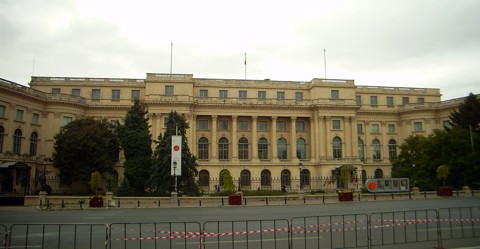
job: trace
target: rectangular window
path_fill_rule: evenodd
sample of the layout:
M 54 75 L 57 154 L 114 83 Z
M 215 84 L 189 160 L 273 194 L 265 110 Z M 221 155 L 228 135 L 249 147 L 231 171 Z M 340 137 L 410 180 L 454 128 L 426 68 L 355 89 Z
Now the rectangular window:
M 297 121 L 296 124 L 296 131 L 303 131 L 307 130 L 305 128 L 305 122 L 303 121 Z
M 199 130 L 206 131 L 208 130 L 208 120 L 199 120 L 199 127 L 198 125 Z
M 331 99 L 336 100 L 340 99 L 339 92 L 339 90 L 331 90 Z
M 277 131 L 284 131 L 288 130 L 286 128 L 287 125 L 285 121 L 278 121 L 277 124 Z
M 414 131 L 417 132 L 423 131 L 423 122 L 414 122 Z
M 226 90 L 219 90 L 219 98 L 223 99 L 227 99 L 228 97 L 228 91 Z
M 0 117 L 4 118 L 6 114 L 6 107 L 2 105 L 0 105 Z
M 91 98 L 93 100 L 100 100 L 100 89 L 92 89 Z
M 372 124 L 371 127 L 371 133 L 380 133 L 380 125 L 378 124 Z
M 419 97 L 417 101 L 418 104 L 423 105 L 425 101 L 426 100 L 422 97 Z
M 218 123 L 218 131 L 228 131 L 229 125 L 229 124 L 228 120 L 219 120 Z
M 248 121 L 244 120 L 240 120 L 238 123 L 238 130 L 241 131 L 248 131 Z
M 363 124 L 357 124 L 357 133 L 362 134 L 364 133 L 363 128 Z
M 163 127 L 166 128 L 168 124 L 169 119 L 167 118 L 169 117 L 165 117 L 164 120 Z
M 262 100 L 266 99 L 266 91 L 258 91 L 258 99 Z
M 404 105 L 409 104 L 409 97 L 402 97 L 402 104 Z
M 388 133 L 394 133 L 396 132 L 396 128 L 395 124 L 389 124 L 387 125 Z
M 165 88 L 165 95 L 174 95 L 174 86 L 170 85 L 166 85 Z
M 284 100 L 285 98 L 285 92 L 277 92 L 277 100 Z
M 267 122 L 265 121 L 258 121 L 257 126 L 258 131 L 267 131 Z
M 72 117 L 64 116 L 63 119 L 63 125 L 67 125 L 68 124 L 72 121 Z
M 202 89 L 201 88 L 199 97 L 202 98 L 208 98 L 208 90 L 204 89 Z
M 242 99 L 247 99 L 247 91 L 243 90 L 240 90 L 239 93 L 239 98 Z
M 59 88 L 52 88 L 52 94 L 60 94 L 61 93 L 61 89 Z
M 80 89 L 72 89 L 71 94 L 72 95 L 76 96 L 80 96 Z
M 377 96 L 370 96 L 370 102 L 371 106 L 375 106 L 374 107 L 378 106 Z
M 336 130 L 340 130 L 341 128 L 341 121 L 339 120 L 332 120 L 332 129 Z
M 297 92 L 296 91 L 295 96 L 296 101 L 302 101 L 304 99 L 303 92 Z
M 361 96 L 356 96 L 356 104 L 357 106 L 361 106 L 362 102 L 361 100 Z
M 40 115 L 37 113 L 33 113 L 32 116 L 32 124 L 39 124 L 40 119 Z
M 452 128 L 451 122 L 449 120 L 446 120 L 442 121 L 443 128 Z
M 139 100 L 140 98 L 140 90 L 132 90 L 131 93 L 131 99 L 135 100 Z
M 17 109 L 16 111 L 16 115 L 15 120 L 18 121 L 23 121 L 23 115 L 24 111 L 22 110 Z
M 391 96 L 387 96 L 387 107 L 393 107 L 394 105 L 394 98 Z
M 120 90 L 116 89 L 113 89 L 112 92 L 112 100 L 120 100 Z

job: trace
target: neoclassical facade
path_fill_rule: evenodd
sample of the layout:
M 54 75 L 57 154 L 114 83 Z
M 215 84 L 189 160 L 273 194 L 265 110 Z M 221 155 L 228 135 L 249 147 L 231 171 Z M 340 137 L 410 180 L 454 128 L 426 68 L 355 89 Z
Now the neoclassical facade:
M 57 174 L 48 159 L 52 157 L 54 137 L 62 126 L 73 120 L 88 116 L 102 118 L 121 123 L 134 98 L 138 98 L 147 107 L 152 137 L 156 138 L 164 131 L 166 118 L 172 110 L 185 115 L 190 125 L 187 137 L 190 149 L 198 159 L 199 182 L 204 188 L 212 189 L 222 170 L 228 170 L 241 187 L 251 187 L 251 179 L 260 179 L 260 186 L 279 190 L 281 185 L 290 189 L 307 188 L 322 188 L 311 183 L 309 179 L 331 177 L 335 170 L 346 164 L 356 166 L 358 177 L 389 176 L 391 165 L 390 160 L 399 154 L 398 146 L 411 134 L 427 135 L 435 129 L 442 129 L 448 120 L 450 112 L 457 108 L 463 99 L 441 101 L 440 89 L 394 87 L 356 86 L 353 80 L 321 79 L 316 78 L 305 82 L 290 81 L 193 78 L 192 74 L 164 74 L 148 73 L 145 79 L 118 79 L 51 77 L 32 77 L 29 88 L 1 78 L 0 83 L 0 173 L 3 191 L 22 188 L 22 177 L 38 175 L 39 171 Z M 119 177 L 123 175 L 121 160 L 116 167 Z

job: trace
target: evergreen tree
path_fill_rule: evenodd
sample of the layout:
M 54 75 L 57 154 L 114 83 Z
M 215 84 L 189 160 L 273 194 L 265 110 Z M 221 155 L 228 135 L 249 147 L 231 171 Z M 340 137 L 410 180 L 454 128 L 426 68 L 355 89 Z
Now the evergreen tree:
M 136 99 L 133 106 L 128 111 L 124 120 L 124 124 L 117 127 L 117 133 L 125 156 L 124 167 L 124 176 L 128 181 L 129 184 L 122 184 L 122 186 L 128 186 L 132 188 L 130 191 L 123 190 L 123 192 L 129 192 L 135 194 L 143 194 L 146 188 L 145 181 L 149 176 L 149 172 L 151 165 L 151 159 L 152 151 L 151 147 L 152 141 L 148 123 L 147 113 L 144 108 L 140 103 L 138 99 Z
M 190 151 L 186 136 L 186 132 L 189 127 L 184 116 L 179 114 L 175 111 L 173 111 L 169 114 L 166 126 L 165 134 L 159 136 L 152 160 L 153 162 L 151 172 L 151 176 L 148 182 L 150 189 L 160 195 L 169 195 L 174 189 L 175 178 L 171 174 L 171 140 L 172 136 L 177 134 L 182 136 L 182 155 L 181 176 L 178 176 L 178 190 L 179 194 L 195 196 L 201 195 L 198 184 L 195 179 L 198 173 L 196 159 L 194 155 Z
M 92 172 L 97 171 L 101 173 L 109 172 L 113 172 L 113 167 L 118 160 L 119 146 L 119 142 L 113 131 L 112 125 L 105 120 L 94 120 L 92 116 L 91 117 L 75 120 L 66 125 L 61 128 L 59 133 L 55 135 L 53 159 L 55 167 L 60 169 L 61 182 L 64 184 L 70 184 L 78 180 L 86 184 L 88 184 Z
M 451 123 L 453 127 L 460 127 L 467 130 L 473 129 L 471 130 L 478 135 L 480 135 L 480 100 L 477 96 L 471 93 L 466 98 L 464 102 L 459 106 L 458 110 L 451 112 L 450 117 Z

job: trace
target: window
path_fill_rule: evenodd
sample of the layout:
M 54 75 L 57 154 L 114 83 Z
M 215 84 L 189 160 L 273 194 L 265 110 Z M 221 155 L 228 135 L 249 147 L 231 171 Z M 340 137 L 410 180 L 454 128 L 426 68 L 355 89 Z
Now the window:
M 72 117 L 64 116 L 63 119 L 63 125 L 67 125 L 68 124 L 72 121 Z
M 280 138 L 277 143 L 278 157 L 280 159 L 287 159 L 287 142 L 285 138 Z
M 247 99 L 247 91 L 243 90 L 240 90 L 239 93 L 239 98 L 242 99 Z
M 38 134 L 37 132 L 33 132 L 31 133 L 30 142 L 30 156 L 36 156 L 37 152 L 37 148 Z
M 423 122 L 414 122 L 414 131 L 417 132 L 423 131 Z
M 261 175 L 261 186 L 264 187 L 271 187 L 272 181 L 271 176 L 271 172 L 268 170 L 262 170 Z
M 395 124 L 389 124 L 387 125 L 388 133 L 394 133 L 396 132 L 396 128 Z
M 199 97 L 202 98 L 208 98 L 208 90 L 204 89 L 202 89 L 201 88 Z
M 251 175 L 250 171 L 246 170 L 242 170 L 240 174 L 240 186 L 243 187 L 247 187 L 251 186 Z
M 376 139 L 375 138 L 372 142 L 372 158 L 375 160 L 380 160 L 381 158 L 380 141 Z
M 380 133 L 380 125 L 378 124 L 372 124 L 371 127 L 371 133 Z
M 100 100 L 100 98 L 101 94 L 100 89 L 92 89 L 91 98 L 93 100 Z
M 339 120 L 332 120 L 332 129 L 336 130 L 340 130 L 341 128 L 341 121 Z
M 361 96 L 358 96 L 357 94 L 356 99 L 356 104 L 357 106 L 361 106 L 362 102 L 361 100 Z
M 24 111 L 22 110 L 17 109 L 16 112 L 15 122 L 16 121 L 23 121 L 23 115 Z
M 165 88 L 165 95 L 174 95 L 174 86 L 170 85 L 166 85 Z
M 229 127 L 229 124 L 228 120 L 219 120 L 218 123 L 218 130 L 221 131 L 228 131 Z
M 423 105 L 425 103 L 425 99 L 423 97 L 419 97 L 417 101 L 418 104 Z
M 332 141 L 333 142 L 332 146 L 333 150 L 333 158 L 338 159 L 342 158 L 342 140 L 338 137 L 334 137 Z
M 265 121 L 258 121 L 257 126 L 258 131 L 267 131 L 267 122 Z
M 365 157 L 364 154 L 364 144 L 363 140 L 359 139 L 358 140 L 358 155 L 359 159 L 363 161 Z
M 285 98 L 285 92 L 277 92 L 277 100 L 284 100 Z
M 265 100 L 266 98 L 266 91 L 258 91 L 258 99 L 261 100 Z
M 397 148 L 396 141 L 394 139 L 390 139 L 392 140 L 389 140 L 388 146 L 389 154 L 389 159 L 395 159 L 397 156 Z
M 248 147 L 248 139 L 244 137 L 243 137 L 239 139 L 238 144 L 238 158 L 241 160 L 245 160 L 249 158 Z
M 287 130 L 286 126 L 287 127 L 286 121 L 278 121 L 277 124 L 277 131 L 285 131 Z
M 227 138 L 223 137 L 219 139 L 218 146 L 218 156 L 219 160 L 228 160 L 229 158 L 229 142 Z
M 208 120 L 199 120 L 199 130 L 206 131 L 208 130 Z
M 357 124 L 357 133 L 362 134 L 364 133 L 363 128 L 363 124 Z
M 404 105 L 409 104 L 409 97 L 402 97 L 402 104 Z
M 20 129 L 16 129 L 14 132 L 13 139 L 13 153 L 16 155 L 20 155 L 21 153 L 21 147 L 22 131 Z
M 112 100 L 120 100 L 120 90 L 116 89 L 113 89 L 112 92 Z
M 37 124 L 37 125 L 39 124 L 40 116 L 38 113 L 33 113 L 32 116 L 32 124 Z
M 394 98 L 391 96 L 387 96 L 387 107 L 393 107 L 394 105 Z
M 305 128 L 305 122 L 303 121 L 297 121 L 296 124 L 296 131 L 303 131 L 307 130 Z
M 3 151 L 3 147 L 4 141 L 5 130 L 3 126 L 0 126 L 0 153 L 4 152 Z
M 203 137 L 201 137 L 198 141 L 198 159 L 204 160 L 208 159 L 209 155 L 209 142 L 207 138 Z
M 6 114 L 6 107 L 2 105 L 0 105 L 0 117 L 4 118 Z
M 115 126 L 113 127 L 118 127 L 120 124 L 119 120 L 113 119 L 114 120 L 110 120 L 111 125 Z
M 267 139 L 263 138 L 260 138 L 258 142 L 258 158 L 263 160 L 268 159 L 268 143 Z
M 131 93 L 131 99 L 135 100 L 139 100 L 140 98 L 140 90 L 132 90 Z
M 281 183 L 282 187 L 285 186 L 285 187 L 290 186 L 291 186 L 291 174 L 289 170 L 285 169 L 283 171 L 282 169 L 281 176 Z
M 303 189 L 305 185 L 306 186 L 309 186 L 310 184 L 310 172 L 306 169 L 302 169 L 300 173 L 300 189 Z
M 241 131 L 248 131 L 248 121 L 244 120 L 240 120 L 239 122 L 238 120 L 238 130 Z
M 219 98 L 223 99 L 227 99 L 228 97 L 228 91 L 226 90 L 219 90 Z
M 339 92 L 339 90 L 331 90 L 331 99 L 337 100 L 340 99 Z
M 304 97 L 303 94 L 303 92 L 297 92 L 296 91 L 295 96 L 296 101 L 303 101 Z
M 306 144 L 305 139 L 301 138 L 298 138 L 296 144 L 296 148 L 297 158 L 300 159 L 306 159 Z
M 52 88 L 52 94 L 60 94 L 61 93 L 61 89 L 59 88 Z
M 451 122 L 449 120 L 445 120 L 441 122 L 443 123 L 442 124 L 443 128 L 452 128 Z
M 375 106 L 374 107 L 378 106 L 377 96 L 370 96 L 370 102 L 371 106 Z
M 77 88 L 71 90 L 71 95 L 78 96 L 80 96 L 80 89 L 75 89 Z
M 164 117 L 163 127 L 166 128 L 168 124 L 169 120 L 168 117 Z
M 229 171 L 224 169 L 223 171 L 222 169 L 219 175 L 219 185 L 222 186 L 224 185 L 224 178 L 227 176 L 231 176 L 230 172 Z
M 200 171 L 199 172 L 199 185 L 202 187 L 208 187 L 210 186 L 209 177 L 209 172 L 206 170 L 202 170 Z

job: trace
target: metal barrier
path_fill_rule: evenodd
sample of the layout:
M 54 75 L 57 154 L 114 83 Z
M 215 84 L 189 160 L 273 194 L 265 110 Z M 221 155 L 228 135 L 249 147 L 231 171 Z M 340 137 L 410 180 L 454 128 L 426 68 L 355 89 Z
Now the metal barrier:
M 368 227 L 368 216 L 365 214 L 353 214 L 349 215 L 340 215 L 322 216 L 302 217 L 292 218 L 291 223 L 291 234 L 292 248 L 347 248 L 368 247 L 369 230 Z
M 132 248 L 185 248 L 198 249 L 202 244 L 202 235 L 201 224 L 197 222 L 161 222 L 157 223 L 112 223 L 109 227 L 109 244 L 111 249 Z
M 445 241 L 456 240 L 460 239 L 464 240 L 471 238 L 480 238 L 480 207 L 459 207 L 455 208 L 443 208 L 438 210 L 439 220 L 439 229 L 441 234 L 442 242 Z
M 0 248 L 8 248 L 8 230 L 6 226 L 0 224 L 0 236 L 1 246 Z
M 86 248 L 97 249 L 101 248 L 106 249 L 108 242 L 108 226 L 104 224 L 15 224 L 10 227 L 8 248 L 56 248 L 60 249 L 65 248 Z
M 208 221 L 203 224 L 204 248 L 232 248 L 263 248 L 274 249 L 290 248 L 290 236 L 289 221 L 281 219 L 279 220 L 257 220 L 235 221 Z

